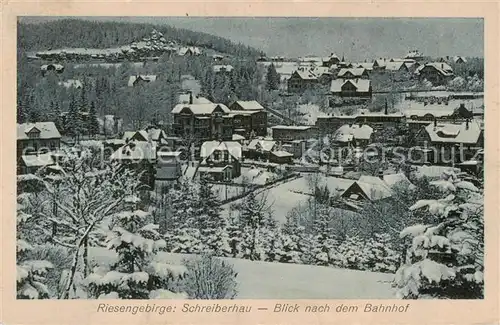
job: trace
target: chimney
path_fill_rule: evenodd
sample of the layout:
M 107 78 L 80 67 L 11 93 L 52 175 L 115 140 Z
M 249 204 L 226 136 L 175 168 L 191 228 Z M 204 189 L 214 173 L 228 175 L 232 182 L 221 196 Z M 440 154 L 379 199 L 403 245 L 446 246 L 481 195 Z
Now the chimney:
M 388 115 L 388 106 L 387 99 L 385 99 L 385 107 L 384 114 L 387 115 Z
M 438 127 L 437 126 L 437 120 L 438 119 L 434 118 L 434 128 Z
M 193 104 L 193 96 L 192 91 L 189 91 L 189 104 Z
M 469 128 L 469 120 L 467 117 L 466 122 L 466 128 L 464 129 L 468 130 Z

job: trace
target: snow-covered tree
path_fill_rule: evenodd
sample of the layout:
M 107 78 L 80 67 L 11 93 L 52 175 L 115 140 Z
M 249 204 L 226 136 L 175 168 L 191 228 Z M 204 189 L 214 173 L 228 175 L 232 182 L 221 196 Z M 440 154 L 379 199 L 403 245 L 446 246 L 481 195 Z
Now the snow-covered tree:
M 337 248 L 336 253 L 332 253 L 332 264 L 339 267 L 353 269 L 358 270 L 362 270 L 366 269 L 366 265 L 367 257 L 364 251 L 364 241 L 360 238 L 356 236 L 347 236 L 345 240 L 341 242 Z
M 265 259 L 266 238 L 264 229 L 270 225 L 271 217 L 269 213 L 270 206 L 268 205 L 266 193 L 257 195 L 253 192 L 250 192 L 244 199 L 240 208 L 240 213 L 238 221 L 241 231 L 242 239 L 240 243 L 240 257 L 253 260 L 261 260 Z
M 374 237 L 366 241 L 365 247 L 364 251 L 367 257 L 367 260 L 365 265 L 366 269 L 376 272 L 394 273 L 399 265 L 400 258 L 398 253 L 393 248 L 392 240 L 389 234 L 374 234 Z
M 230 249 L 227 242 L 227 235 L 225 230 L 226 226 L 226 221 L 221 213 L 220 203 L 218 197 L 210 184 L 206 179 L 202 179 L 199 185 L 199 189 L 197 199 L 195 203 L 195 227 L 199 230 L 204 246 L 204 251 L 219 256 L 223 256 L 229 254 Z
M 74 256 L 67 284 L 67 289 L 60 298 L 67 298 L 76 273 L 82 271 L 84 278 L 88 273 L 88 246 L 93 245 L 99 245 L 103 238 L 102 231 L 105 222 L 110 220 L 112 216 L 123 209 L 124 200 L 127 196 L 138 193 L 141 185 L 133 171 L 120 169 L 118 165 L 108 164 L 101 166 L 96 163 L 90 150 L 83 150 L 75 153 L 68 151 L 62 164 L 63 170 L 62 174 L 56 178 L 49 176 L 45 178 L 46 189 L 50 196 L 60 198 L 60 200 L 48 200 L 47 203 L 53 205 L 57 208 L 57 214 L 45 212 L 43 216 L 57 227 L 57 231 L 52 240 L 55 244 L 74 249 Z
M 52 263 L 46 260 L 37 260 L 29 259 L 28 254 L 33 248 L 28 239 L 22 236 L 22 229 L 31 226 L 32 221 L 32 216 L 24 212 L 24 203 L 22 198 L 18 201 L 17 222 L 17 287 L 17 299 L 46 299 L 50 298 L 51 294 L 47 285 L 46 284 L 46 278 L 47 274 L 53 267 Z
M 330 265 L 332 251 L 334 251 L 338 244 L 334 235 L 334 231 L 331 226 L 330 206 L 323 204 L 318 204 L 315 221 L 313 221 L 311 235 L 312 234 L 310 251 L 311 259 L 311 264 L 327 266 Z
M 398 288 L 398 295 L 403 298 L 415 299 L 428 297 L 465 299 L 482 298 L 484 289 L 483 277 L 484 267 L 484 233 L 483 196 L 480 189 L 468 181 L 464 181 L 457 175 L 452 172 L 446 172 L 440 180 L 430 183 L 443 191 L 443 198 L 422 200 L 415 203 L 409 210 L 426 209 L 435 221 L 428 224 L 419 224 L 408 227 L 401 231 L 400 237 L 405 238 L 409 237 L 411 241 L 407 250 L 406 263 L 399 268 L 396 274 L 394 285 Z
M 276 261 L 287 263 L 306 264 L 309 260 L 309 253 L 310 239 L 303 226 L 299 225 L 297 221 L 291 216 L 289 216 L 285 224 L 281 228 L 281 232 L 279 233 L 280 249 L 278 256 L 280 258 Z
M 115 215 L 116 222 L 107 239 L 107 248 L 116 251 L 119 260 L 110 267 L 99 266 L 95 268 L 93 273 L 88 276 L 86 280 L 88 284 L 89 295 L 94 298 L 107 298 L 111 297 L 123 299 L 143 299 L 156 298 L 166 293 L 175 294 L 171 291 L 176 288 L 172 283 L 184 277 L 187 270 L 182 266 L 171 265 L 154 260 L 154 256 L 160 249 L 165 247 L 165 243 L 158 231 L 158 225 L 151 223 L 152 219 L 150 214 L 138 208 L 137 203 L 139 199 L 134 196 L 130 196 L 126 198 L 128 209 Z M 178 298 L 184 298 L 184 294 L 179 294 Z

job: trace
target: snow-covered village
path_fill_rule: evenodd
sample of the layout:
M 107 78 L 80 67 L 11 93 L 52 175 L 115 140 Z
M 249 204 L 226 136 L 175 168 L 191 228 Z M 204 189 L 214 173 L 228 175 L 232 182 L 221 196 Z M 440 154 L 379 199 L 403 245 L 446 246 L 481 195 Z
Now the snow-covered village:
M 322 25 L 308 17 L 294 20 L 234 18 L 235 31 L 205 22 L 219 18 L 138 21 L 80 18 L 49 19 L 23 17 L 17 25 L 17 299 L 484 299 L 484 244 L 484 69 L 482 20 L 441 19 L 438 26 L 424 19 L 392 21 L 381 19 L 343 21 L 338 27 L 335 18 L 322 19 Z

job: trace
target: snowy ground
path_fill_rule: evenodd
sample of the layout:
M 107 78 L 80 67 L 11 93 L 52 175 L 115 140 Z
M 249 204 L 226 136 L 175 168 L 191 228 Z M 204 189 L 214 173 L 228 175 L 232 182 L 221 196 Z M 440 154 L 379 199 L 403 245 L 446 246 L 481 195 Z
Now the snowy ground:
M 305 174 L 303 177 L 283 183 L 271 188 L 267 192 L 267 196 L 268 204 L 272 205 L 271 208 L 274 218 L 280 223 L 284 223 L 289 212 L 300 205 L 305 204 L 310 196 L 307 194 L 312 194 L 312 191 L 309 185 L 308 176 L 313 174 Z M 334 177 L 328 177 L 322 176 L 319 183 L 322 187 L 326 184 L 331 193 L 339 192 L 349 187 L 354 182 L 351 180 Z M 224 215 L 227 216 L 238 213 L 238 211 L 230 211 L 230 206 L 233 204 L 241 203 L 242 199 L 241 199 L 222 206 Z M 257 191 L 260 193 L 264 193 L 267 191 Z
M 394 275 L 388 274 L 332 268 L 328 267 L 265 262 L 228 258 L 226 260 L 233 264 L 237 273 L 238 289 L 237 299 L 389 299 L 394 298 L 391 282 Z M 116 257 L 114 253 L 102 248 L 91 248 L 89 256 L 101 264 L 111 264 Z M 167 253 L 161 252 L 157 257 L 160 261 L 179 265 L 184 258 L 188 258 L 191 255 Z
M 302 105 L 298 105 L 296 110 L 303 114 L 304 114 L 301 119 L 301 122 L 306 124 L 307 125 L 314 125 L 316 122 L 318 116 L 323 116 L 326 114 L 324 113 L 319 111 L 319 106 L 314 104 L 304 104 Z

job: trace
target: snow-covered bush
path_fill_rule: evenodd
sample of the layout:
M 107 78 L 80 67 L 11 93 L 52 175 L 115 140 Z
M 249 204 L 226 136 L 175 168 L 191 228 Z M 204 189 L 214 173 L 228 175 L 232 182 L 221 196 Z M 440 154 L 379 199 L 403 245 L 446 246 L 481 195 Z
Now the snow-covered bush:
M 345 240 L 340 243 L 336 250 L 336 253 L 330 253 L 333 257 L 332 264 L 339 267 L 352 269 L 359 270 L 365 270 L 368 258 L 365 253 L 364 249 L 365 247 L 364 243 L 362 239 L 356 236 L 347 236 Z
M 165 243 L 158 232 L 158 225 L 151 223 L 150 213 L 137 209 L 137 204 L 132 203 L 129 199 L 130 209 L 116 214 L 117 221 L 107 239 L 108 249 L 117 251 L 118 261 L 109 267 L 98 266 L 86 279 L 89 296 L 95 298 L 147 299 L 152 297 L 158 298 L 158 290 L 165 290 L 172 291 L 179 286 L 172 286 L 172 282 L 182 279 L 185 275 L 185 268 L 157 262 L 153 260 L 154 256 L 161 248 L 165 247 Z M 165 297 L 165 291 L 161 293 Z
M 30 260 L 44 260 L 49 262 L 54 266 L 46 276 L 46 283 L 50 291 L 54 297 L 58 297 L 63 292 L 60 292 L 61 288 L 60 284 L 62 275 L 66 273 L 70 269 L 72 260 L 72 254 L 71 250 L 65 247 L 58 246 L 54 244 L 48 243 L 49 244 L 37 245 L 33 245 L 33 249 L 29 250 L 26 255 Z
M 394 273 L 399 265 L 400 257 L 398 253 L 393 248 L 392 240 L 388 234 L 375 234 L 374 237 L 366 241 L 364 251 L 367 257 L 365 264 L 365 268 L 371 271 L 378 272 L 390 273 Z
M 461 180 L 456 174 L 450 172 L 443 175 L 442 179 L 430 183 L 442 190 L 445 197 L 441 199 L 419 200 L 409 210 L 427 209 L 428 213 L 433 215 L 435 222 L 428 224 L 419 224 L 405 228 L 399 236 L 405 238 L 409 237 L 411 241 L 407 251 L 406 263 L 397 270 L 394 284 L 398 289 L 398 295 L 403 298 L 415 299 L 428 297 L 465 299 L 482 298 L 484 287 L 483 281 L 484 263 L 484 235 L 483 196 L 480 190 L 470 182 Z
M 232 265 L 216 257 L 205 254 L 199 257 L 184 260 L 184 264 L 187 270 L 185 282 L 186 284 L 186 291 L 189 297 L 193 299 L 233 299 L 237 293 L 237 284 L 236 280 L 237 274 Z

